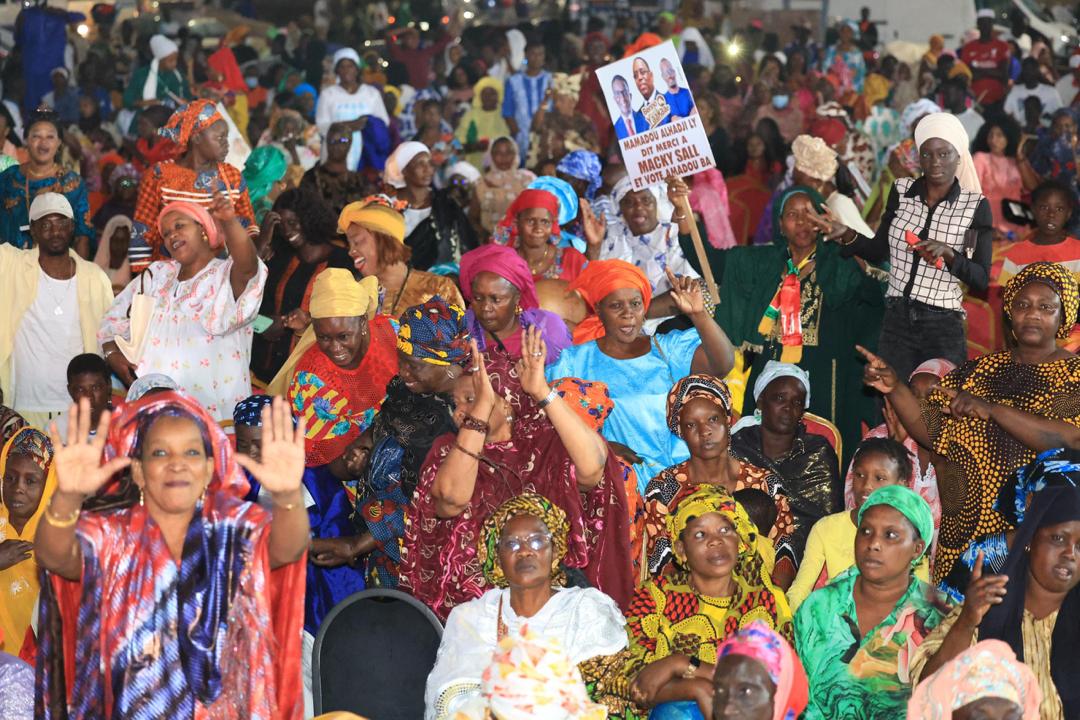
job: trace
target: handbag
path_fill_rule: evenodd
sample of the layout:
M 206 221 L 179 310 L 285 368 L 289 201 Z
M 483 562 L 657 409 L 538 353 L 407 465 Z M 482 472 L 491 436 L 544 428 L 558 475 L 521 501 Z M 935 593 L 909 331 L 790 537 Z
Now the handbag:
M 130 340 L 116 334 L 113 339 L 118 348 L 128 361 L 136 366 L 140 364 L 148 336 L 151 322 L 156 306 L 156 300 L 145 292 L 145 278 L 150 270 L 146 270 L 139 276 L 140 283 L 139 292 L 133 294 L 131 303 L 128 311 Z

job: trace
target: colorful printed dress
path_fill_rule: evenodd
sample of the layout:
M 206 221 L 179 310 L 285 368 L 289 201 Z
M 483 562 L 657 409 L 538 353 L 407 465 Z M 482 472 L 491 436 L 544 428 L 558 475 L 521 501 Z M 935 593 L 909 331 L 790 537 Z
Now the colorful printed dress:
M 0 214 L 0 242 L 6 242 L 23 249 L 33 248 L 33 241 L 29 233 L 29 209 L 32 202 L 39 194 L 53 192 L 63 194 L 70 203 L 75 215 L 74 237 L 88 237 L 92 242 L 96 235 L 92 225 L 87 190 L 80 175 L 72 171 L 58 170 L 56 175 L 34 180 L 27 179 L 19 165 L 14 165 L 0 173 L 0 201 L 4 210 Z
M 948 613 L 949 609 L 933 588 L 913 576 L 907 591 L 890 614 L 865 637 L 860 637 L 853 591 L 859 572 L 857 567 L 852 567 L 823 588 L 812 593 L 801 605 L 795 616 L 795 647 L 810 680 L 810 700 L 802 720 L 898 720 L 904 718 L 911 693 L 910 663 L 913 651 Z

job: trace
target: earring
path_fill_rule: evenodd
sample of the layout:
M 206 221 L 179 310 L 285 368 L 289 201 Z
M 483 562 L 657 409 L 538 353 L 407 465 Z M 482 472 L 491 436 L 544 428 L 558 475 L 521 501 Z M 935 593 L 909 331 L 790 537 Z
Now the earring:
M 205 504 L 206 497 L 208 489 L 208 483 L 204 488 L 201 494 L 200 498 L 200 502 L 201 504 Z
M 144 497 L 144 492 L 142 487 L 139 487 L 139 504 L 140 508 L 145 506 Z
M 519 317 L 522 315 L 523 311 L 522 307 L 518 304 L 515 308 L 515 316 Z
M 208 234 L 204 232 L 202 236 L 204 242 L 209 243 L 209 241 Z

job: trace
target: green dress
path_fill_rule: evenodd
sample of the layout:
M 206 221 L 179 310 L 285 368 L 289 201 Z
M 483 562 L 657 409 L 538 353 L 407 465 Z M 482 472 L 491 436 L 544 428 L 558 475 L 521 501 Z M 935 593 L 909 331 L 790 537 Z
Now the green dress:
M 175 108 L 181 103 L 177 102 L 177 97 L 185 102 L 191 100 L 192 96 L 186 78 L 178 71 L 165 71 L 158 74 L 156 97 L 162 104 Z M 123 102 L 125 108 L 135 108 L 137 102 L 143 100 L 143 90 L 150 68 L 149 64 L 136 69 L 133 73 L 130 81 L 124 91 Z
M 802 720 L 905 720 L 912 687 L 910 680 L 910 661 L 915 649 L 950 611 L 941 595 L 928 584 L 912 576 L 908 590 L 890 614 L 865 637 L 860 639 L 853 590 L 859 574 L 857 567 L 851 567 L 823 588 L 811 593 L 795 614 L 795 647 L 810 680 L 810 699 Z

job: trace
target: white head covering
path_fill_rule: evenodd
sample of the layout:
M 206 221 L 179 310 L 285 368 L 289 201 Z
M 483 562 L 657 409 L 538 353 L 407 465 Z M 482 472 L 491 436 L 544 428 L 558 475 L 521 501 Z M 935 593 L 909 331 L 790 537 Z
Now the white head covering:
M 108 274 L 110 272 L 111 252 L 110 241 L 113 234 L 121 227 L 126 227 L 130 232 L 133 228 L 133 221 L 125 215 L 114 215 L 106 224 L 100 236 L 98 248 L 92 261 Z M 110 277 L 114 285 L 126 285 L 130 280 L 130 266 L 126 256 L 123 263 Z
M 938 138 L 950 143 L 960 155 L 956 176 L 962 189 L 981 194 L 982 188 L 970 152 L 970 140 L 964 127 L 957 117 L 950 113 L 939 112 L 925 116 L 915 128 L 915 143 L 920 148 L 930 138 Z
M 791 147 L 795 168 L 817 180 L 824 181 L 831 181 L 836 174 L 838 167 L 837 154 L 820 138 L 807 135 L 799 135 L 794 140 Z
M 160 60 L 179 52 L 179 47 L 175 42 L 164 35 L 156 34 L 150 38 L 149 44 L 152 55 L 149 71 L 143 87 L 143 100 L 153 100 L 157 98 L 157 88 Z
M 643 188 L 654 196 L 657 204 L 657 216 L 659 221 L 664 222 L 671 218 L 675 208 L 668 199 L 664 186 L 657 184 Z M 633 190 L 633 183 L 629 176 L 624 176 L 614 187 L 611 193 L 617 210 L 622 199 Z M 609 222 L 621 222 L 621 214 L 615 218 L 610 219 Z
M 394 188 L 404 188 L 406 184 L 403 174 L 405 167 L 418 155 L 424 153 L 430 153 L 430 149 L 422 143 L 414 141 L 409 141 L 401 144 L 394 150 L 386 162 L 384 172 L 384 180 Z
M 686 42 L 694 42 L 698 50 L 698 56 L 699 64 L 705 67 L 711 71 L 715 66 L 715 60 L 711 49 L 699 30 L 694 27 L 686 27 L 681 34 L 681 41 L 678 47 L 680 61 L 684 58 L 686 51 Z
M 333 56 L 332 61 L 332 67 L 336 73 L 338 64 L 341 60 L 348 59 L 353 61 L 358 68 L 362 67 L 362 63 L 356 50 L 348 47 L 339 49 Z
M 481 173 L 470 163 L 463 161 L 459 161 L 448 168 L 445 175 L 449 178 L 455 175 L 459 175 L 463 177 L 471 184 L 481 180 Z
M 510 54 L 510 59 L 511 73 L 520 70 L 525 60 L 525 49 L 527 42 L 525 35 L 517 28 L 506 31 Z
M 793 377 L 800 381 L 806 391 L 804 409 L 809 408 L 810 400 L 810 381 L 808 373 L 800 367 L 794 364 L 769 360 L 756 380 L 753 389 L 753 396 L 756 403 L 769 384 L 774 380 L 783 377 Z M 744 415 L 731 429 L 731 434 L 747 427 L 760 424 L 761 418 L 760 409 L 756 409 L 753 415 Z

